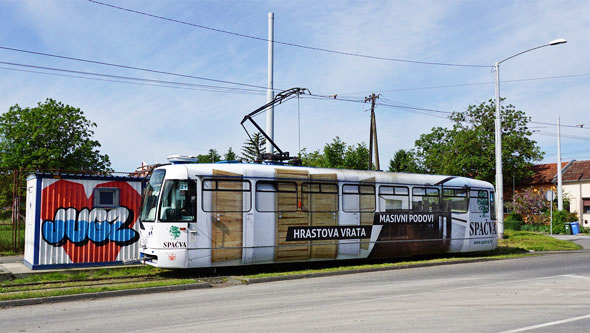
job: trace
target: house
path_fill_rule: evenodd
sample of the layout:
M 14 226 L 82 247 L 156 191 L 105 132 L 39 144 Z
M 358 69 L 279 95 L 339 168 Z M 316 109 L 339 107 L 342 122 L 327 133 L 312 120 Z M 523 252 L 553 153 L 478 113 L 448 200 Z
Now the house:
M 570 212 L 578 213 L 580 227 L 590 228 L 590 160 L 585 161 L 572 161 L 566 170 L 564 170 L 562 178 L 562 186 L 564 194 L 566 194 L 570 200 Z
M 550 163 L 548 164 L 540 164 L 532 166 L 533 174 L 532 176 L 517 183 L 512 182 L 512 184 L 506 182 L 504 185 L 504 202 L 511 202 L 514 194 L 524 191 L 528 189 L 539 190 L 545 191 L 550 190 L 556 191 L 557 177 L 557 163 Z M 562 162 L 562 174 L 572 162 Z

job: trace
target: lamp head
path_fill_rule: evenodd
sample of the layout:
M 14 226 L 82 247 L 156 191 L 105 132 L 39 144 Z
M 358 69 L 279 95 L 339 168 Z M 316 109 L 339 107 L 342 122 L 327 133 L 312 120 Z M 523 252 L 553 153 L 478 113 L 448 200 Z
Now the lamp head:
M 550 42 L 547 44 L 552 46 L 557 45 L 567 43 L 567 40 L 562 38 L 558 39 L 557 39 Z

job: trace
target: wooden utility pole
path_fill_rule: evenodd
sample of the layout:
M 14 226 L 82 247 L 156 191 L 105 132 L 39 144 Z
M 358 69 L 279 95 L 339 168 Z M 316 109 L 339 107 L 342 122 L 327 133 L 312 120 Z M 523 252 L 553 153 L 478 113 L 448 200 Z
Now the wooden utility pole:
M 365 97 L 364 103 L 371 101 L 371 121 L 370 128 L 369 151 L 369 155 L 368 170 L 371 170 L 373 166 L 373 145 L 375 148 L 375 161 L 377 170 L 380 170 L 380 166 L 378 148 L 377 131 L 375 115 L 375 100 L 379 98 L 379 94 L 374 94 L 374 92 L 371 96 Z

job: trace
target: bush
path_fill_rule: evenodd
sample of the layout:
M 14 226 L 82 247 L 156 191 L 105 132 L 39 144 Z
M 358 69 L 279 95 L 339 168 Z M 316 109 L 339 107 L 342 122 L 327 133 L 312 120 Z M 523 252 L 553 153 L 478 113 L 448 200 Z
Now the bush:
M 566 223 L 579 221 L 578 220 L 577 214 L 564 210 L 562 210 L 553 212 L 553 234 L 566 234 L 565 222 Z
M 550 226 L 542 224 L 524 224 L 522 225 L 521 226 L 521 231 L 527 231 L 538 232 L 549 233 L 550 231 Z
M 513 212 L 509 214 L 506 219 L 508 221 L 515 221 L 522 222 L 524 221 L 522 215 L 518 213 L 514 212 Z
M 505 221 L 504 222 L 504 229 L 519 231 L 521 230 L 521 228 L 522 222 L 518 221 L 511 220 L 507 220 Z
M 521 215 L 515 212 L 513 212 L 509 214 L 504 222 L 504 229 L 514 230 L 517 231 L 521 230 L 521 226 L 523 223 L 523 219 Z

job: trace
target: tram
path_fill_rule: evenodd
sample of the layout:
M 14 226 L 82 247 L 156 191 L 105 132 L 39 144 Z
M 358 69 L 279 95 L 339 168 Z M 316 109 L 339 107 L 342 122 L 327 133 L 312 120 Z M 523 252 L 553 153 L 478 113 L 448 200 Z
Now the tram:
M 208 164 L 182 163 L 162 166 L 154 169 L 144 192 L 140 217 L 140 256 L 146 264 L 167 268 L 190 268 L 330 260 L 376 258 L 492 250 L 498 246 L 494 205 L 494 188 L 490 183 L 462 177 L 417 174 L 237 163 L 222 163 Z

